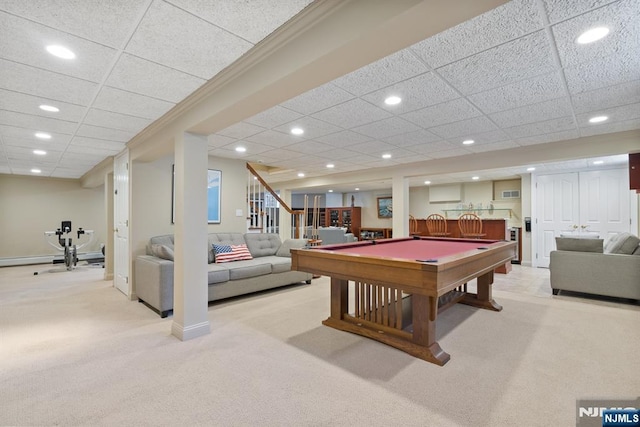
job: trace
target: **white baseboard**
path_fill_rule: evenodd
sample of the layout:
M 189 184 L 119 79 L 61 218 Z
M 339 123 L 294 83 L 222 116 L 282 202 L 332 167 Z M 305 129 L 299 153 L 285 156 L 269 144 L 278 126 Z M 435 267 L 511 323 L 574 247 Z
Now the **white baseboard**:
M 0 258 L 0 267 L 42 264 L 52 264 L 55 259 L 63 259 L 63 255 L 44 255 L 42 256 L 12 257 Z M 104 260 L 104 256 L 99 252 L 90 252 L 86 253 L 78 253 L 78 260 L 81 261 L 98 259 L 102 257 Z
M 172 324 L 172 335 L 173 335 L 182 341 L 193 339 L 210 333 L 210 322 L 208 321 L 203 322 L 193 325 L 186 327 L 178 323 L 174 320 Z

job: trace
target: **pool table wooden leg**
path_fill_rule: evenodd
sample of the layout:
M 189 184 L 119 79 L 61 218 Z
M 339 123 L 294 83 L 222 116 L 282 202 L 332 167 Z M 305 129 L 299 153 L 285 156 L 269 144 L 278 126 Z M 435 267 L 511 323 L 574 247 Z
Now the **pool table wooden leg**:
M 460 301 L 461 303 L 494 311 L 501 311 L 503 307 L 494 300 L 492 296 L 492 285 L 494 277 L 494 272 L 491 271 L 477 278 L 477 294 L 467 293 L 464 299 Z
M 331 305 L 330 310 L 331 318 L 338 320 L 343 320 L 344 313 L 348 313 L 349 298 L 348 289 L 348 280 L 337 279 L 332 277 L 331 280 Z
M 450 360 L 450 355 L 443 350 L 436 340 L 437 297 L 433 297 L 419 294 L 412 294 L 412 311 L 413 345 L 403 350 L 422 359 L 442 366 Z

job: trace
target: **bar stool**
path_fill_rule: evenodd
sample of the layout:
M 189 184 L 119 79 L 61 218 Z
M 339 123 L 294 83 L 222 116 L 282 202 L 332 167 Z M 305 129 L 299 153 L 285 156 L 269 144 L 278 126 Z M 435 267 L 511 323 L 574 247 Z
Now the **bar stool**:
M 483 232 L 482 221 L 480 217 L 475 214 L 471 213 L 466 213 L 461 215 L 458 219 L 458 224 L 462 238 L 471 238 L 478 239 L 487 235 Z
M 426 219 L 426 223 L 429 235 L 439 237 L 446 237 L 452 234 L 447 230 L 447 222 L 445 218 L 441 215 L 437 214 L 430 214 Z

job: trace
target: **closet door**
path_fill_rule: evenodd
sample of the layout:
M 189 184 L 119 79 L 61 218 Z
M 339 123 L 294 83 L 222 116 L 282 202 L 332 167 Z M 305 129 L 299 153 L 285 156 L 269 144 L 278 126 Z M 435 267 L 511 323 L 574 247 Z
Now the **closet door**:
M 612 235 L 630 230 L 630 202 L 627 172 L 624 168 L 598 171 L 580 172 L 580 228 L 598 235 L 606 241 Z
M 573 225 L 579 223 L 580 216 L 579 189 L 579 177 L 577 173 L 558 174 L 537 176 L 536 193 L 537 214 L 536 221 L 533 225 L 536 236 L 536 249 L 533 264 L 539 267 L 548 267 L 550 260 L 550 252 L 555 249 L 555 237 L 563 233 L 573 231 Z

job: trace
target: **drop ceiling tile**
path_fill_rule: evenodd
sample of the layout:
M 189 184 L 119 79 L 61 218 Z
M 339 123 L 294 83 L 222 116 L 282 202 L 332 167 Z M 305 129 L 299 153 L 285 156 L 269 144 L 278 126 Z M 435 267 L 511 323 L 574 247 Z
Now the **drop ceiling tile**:
M 37 155 L 33 153 L 33 149 L 24 147 L 12 146 L 6 148 L 6 155 L 9 160 L 21 160 L 34 162 L 34 164 L 56 164 L 59 160 L 62 154 L 62 151 L 47 150 L 46 155 Z
M 0 27 L 5 35 L 10 35 L 11 43 L 3 43 L 3 47 L 0 51 L 0 56 L 4 59 L 65 75 L 71 76 L 94 82 L 101 82 L 106 71 L 117 55 L 117 50 L 32 22 L 0 11 Z M 65 46 L 76 54 L 76 58 L 71 60 L 60 59 L 48 53 L 45 46 L 59 44 Z
M 565 68 L 565 75 L 570 94 L 575 95 L 580 93 L 640 79 L 640 56 L 636 50 L 618 52 L 608 56 L 572 67 Z
M 430 128 L 429 131 L 443 138 L 455 138 L 466 139 L 467 137 L 473 139 L 475 135 L 496 130 L 496 125 L 487 118 L 482 116 L 459 121 L 460 122 L 451 123 Z
M 551 73 L 541 75 L 525 80 L 520 81 L 483 92 L 470 95 L 468 98 L 474 105 L 486 114 L 489 114 L 512 109 L 553 99 L 564 96 L 565 92 L 563 80 L 560 72 L 556 71 Z
M 93 103 L 93 107 L 103 110 L 154 120 L 161 116 L 172 108 L 175 104 L 145 96 L 108 87 L 103 87 Z
M 459 121 L 481 115 L 480 111 L 465 99 L 460 98 L 454 100 L 401 115 L 403 118 L 412 122 L 423 128 L 430 128 L 441 125 Z
M 556 0 L 544 0 L 544 5 L 550 22 L 553 23 L 571 18 L 589 11 L 593 9 L 598 8 L 612 2 L 612 0 L 600 0 L 578 1 Z
M 8 137 L 3 136 L 2 138 L 7 149 L 14 147 L 23 147 L 31 149 L 38 149 L 60 151 L 64 151 L 68 145 L 70 137 L 69 135 L 65 135 L 63 140 L 58 140 L 60 139 L 46 141 L 38 140 L 36 138 Z
M 576 118 L 579 128 L 592 128 L 604 126 L 605 127 L 610 124 L 618 122 L 622 122 L 630 120 L 636 120 L 639 129 L 640 127 L 640 102 L 628 105 L 598 110 L 598 115 L 604 115 L 608 117 L 608 121 L 594 124 L 589 123 L 588 120 L 596 114 L 592 113 L 577 114 Z M 636 98 L 637 101 L 640 98 Z
M 618 85 L 610 86 L 592 91 L 581 93 L 572 97 L 572 103 L 577 114 L 583 113 L 600 111 L 601 110 L 633 103 L 640 99 L 640 80 L 636 80 Z
M 349 129 L 386 118 L 391 117 L 391 114 L 383 109 L 370 104 L 357 98 L 316 113 L 314 117 L 345 129 Z
M 75 136 L 71 141 L 69 145 L 69 151 L 74 152 L 79 152 L 75 149 L 79 146 L 90 148 L 100 149 L 119 152 L 125 148 L 125 143 L 121 142 L 82 136 Z
M 474 133 L 468 135 L 469 139 L 473 139 L 475 143 L 469 146 L 465 146 L 465 148 L 473 147 L 475 145 L 490 144 L 507 140 L 511 138 L 501 129 L 491 131 L 482 133 Z M 454 138 L 449 141 L 454 145 L 459 146 L 465 138 Z
M 211 23 L 255 44 L 264 38 L 307 6 L 313 0 L 279 0 L 275 8 L 272 0 L 260 0 L 248 1 L 226 0 L 213 2 L 186 0 L 169 0 L 175 5 Z M 260 17 L 260 19 L 247 19 L 252 16 Z
M 505 149 L 516 148 L 520 146 L 515 142 L 510 140 L 505 141 L 501 141 L 492 143 L 484 143 L 486 144 L 478 143 L 474 144 L 465 148 L 471 152 L 476 153 L 499 150 Z
M 355 95 L 361 96 L 368 93 L 410 78 L 419 74 L 429 71 L 429 69 L 409 51 L 405 49 L 400 51 L 334 80 L 333 84 Z
M 529 132 L 533 134 L 533 136 L 524 136 L 514 140 L 518 145 L 523 146 L 542 144 L 566 140 L 575 139 L 579 137 L 578 130 L 574 128 L 555 132 L 541 133 L 545 130 L 534 130 Z M 526 134 L 527 129 L 522 129 L 519 133 Z M 529 125 L 523 127 L 527 128 Z
M 489 117 L 500 127 L 511 127 L 563 117 L 573 115 L 572 106 L 568 98 L 558 98 L 547 101 L 497 113 L 491 114 Z
M 16 15 L 68 33 L 112 47 L 121 47 L 135 24 L 138 16 L 141 16 L 148 5 L 148 0 L 120 0 L 98 1 L 54 1 L 32 2 L 20 0 L 3 0 L 2 9 Z M 88 17 L 97 17 L 90 26 L 87 21 Z
M 5 110 L 53 119 L 67 121 L 79 121 L 82 117 L 87 107 L 85 107 L 48 99 L 42 97 L 29 95 L 4 89 L 0 89 L 0 110 Z M 49 105 L 57 107 L 61 110 L 57 113 L 47 112 L 39 108 L 40 105 Z
M 52 176 L 59 178 L 63 178 L 78 179 L 82 177 L 85 173 L 80 169 L 76 169 L 68 168 L 58 167 L 52 172 Z
M 114 141 L 122 143 L 126 143 L 135 136 L 135 132 L 126 131 L 82 124 L 77 130 L 76 135 L 80 137 L 96 138 L 97 139 Z
M 5 60 L 0 59 L 0 74 L 2 77 L 0 80 L 0 88 L 46 98 L 84 106 L 88 105 L 91 101 L 98 88 L 97 84 L 84 80 Z
M 82 154 L 99 155 L 103 158 L 115 155 L 119 153 L 124 147 L 118 150 L 116 147 L 110 148 L 99 148 L 82 143 L 78 143 L 74 144 L 70 144 L 67 149 L 67 152 L 71 153 Z
M 313 140 L 307 140 L 305 141 L 299 142 L 286 146 L 286 149 L 296 151 L 307 154 L 311 154 L 315 155 L 321 153 L 325 153 L 333 150 L 335 148 L 333 146 L 326 144 Z
M 273 147 L 268 145 L 257 143 L 251 142 L 247 140 L 237 140 L 221 147 L 228 150 L 232 150 L 235 152 L 236 147 L 244 147 L 247 153 L 251 155 L 261 154 L 265 152 L 273 149 Z
M 427 155 L 431 156 L 432 153 L 440 151 L 448 151 L 457 149 L 461 146 L 458 144 L 453 144 L 448 141 L 444 140 L 440 140 L 431 142 L 418 144 L 407 148 L 408 149 L 422 155 Z
M 205 80 L 128 54 L 122 54 L 106 81 L 106 85 L 127 91 L 174 103 L 178 103 L 206 82 Z
M 152 120 L 143 118 L 91 108 L 85 117 L 84 124 L 102 127 L 115 129 L 137 133 L 139 132 L 152 123 Z
M 373 138 L 348 130 L 337 132 L 332 134 L 317 138 L 318 141 L 326 143 L 334 146 L 341 147 L 348 146 L 359 143 L 371 140 Z
M 266 156 L 274 157 L 279 160 L 274 165 L 284 164 L 282 163 L 290 161 L 293 159 L 297 159 L 304 156 L 304 154 L 299 152 L 281 148 L 271 150 L 261 153 Z
M 470 151 L 463 148 L 455 148 L 455 149 L 439 151 L 435 151 L 429 154 L 432 158 L 436 159 L 461 156 L 472 154 L 471 153 Z
M 275 106 L 251 117 L 245 120 L 245 122 L 268 129 L 272 129 L 276 127 L 300 118 L 303 116 L 296 112 L 280 106 Z
M 281 147 L 295 143 L 301 140 L 295 137 L 295 136 L 288 133 L 284 133 L 271 130 L 267 130 L 257 134 L 244 139 L 244 140 L 255 143 L 259 144 L 263 144 L 267 145 L 271 147 Z
M 352 145 L 348 147 L 349 149 L 360 153 L 377 157 L 381 156 L 384 153 L 389 153 L 393 150 L 399 150 L 398 148 L 392 145 L 382 141 L 376 140 L 366 142 Z
M 398 117 L 392 117 L 381 120 L 351 129 L 355 132 L 361 133 L 373 138 L 380 139 L 395 136 L 400 134 L 412 132 L 420 130 L 421 128 L 410 122 Z
M 375 105 L 378 105 L 386 110 L 395 114 L 401 114 L 434 105 L 460 97 L 460 95 L 443 80 L 438 75 L 429 72 L 414 77 L 363 96 L 364 99 Z M 402 103 L 395 105 L 385 105 L 384 100 L 390 96 L 397 96 L 402 98 Z
M 293 135 L 299 139 L 312 139 L 317 138 L 340 131 L 340 128 L 323 121 L 310 117 L 304 116 L 286 124 L 274 128 L 274 130 L 285 133 L 289 133 L 294 127 L 298 127 L 304 129 L 304 134 L 300 135 Z
M 26 129 L 51 133 L 72 134 L 77 126 L 75 122 L 66 121 L 14 112 L 4 110 L 0 110 L 0 124 L 10 126 L 22 127 Z
M 412 46 L 412 50 L 433 67 L 436 68 L 473 55 L 527 34 L 542 28 L 544 23 L 540 15 L 540 11 L 536 0 L 514 0 L 452 28 L 446 30 Z
M 190 74 L 208 80 L 230 64 L 254 45 L 206 21 L 165 2 L 155 1 L 150 7 L 126 47 L 126 51 L 137 56 Z
M 233 138 L 242 139 L 256 134 L 265 130 L 265 128 L 260 126 L 255 125 L 243 121 L 235 124 L 224 129 L 218 132 L 219 135 Z
M 442 67 L 437 70 L 443 78 L 449 82 L 462 93 L 468 95 L 489 90 L 498 87 L 531 78 L 537 75 L 550 73 L 556 69 L 550 44 L 544 31 L 539 31 L 474 55 Z
M 586 62 L 590 62 L 611 54 L 615 52 L 639 50 L 640 44 L 637 28 L 640 24 L 639 7 L 637 0 L 623 0 L 592 11 L 555 25 L 552 28 L 560 59 L 564 67 L 573 66 Z M 588 45 L 583 45 L 576 43 L 577 37 L 585 31 L 598 26 L 606 26 L 610 31 L 606 37 Z
M 419 129 L 421 130 L 416 131 L 393 136 L 386 138 L 382 138 L 382 140 L 395 146 L 404 148 L 413 146 L 418 144 L 422 144 L 437 141 L 442 139 L 442 138 L 424 129 Z
M 308 91 L 281 104 L 291 110 L 305 115 L 309 115 L 347 101 L 353 99 L 353 95 L 330 82 L 314 89 Z
M 564 117 L 541 122 L 534 123 L 511 127 L 503 130 L 512 138 L 516 138 L 518 139 L 533 136 L 543 135 L 547 134 L 576 129 L 573 117 Z
M 640 128 L 640 119 L 634 119 L 606 124 L 600 124 L 599 126 L 585 127 L 581 127 L 579 130 L 580 136 L 588 136 L 618 132 L 621 132 L 638 129 Z
M 222 135 L 217 133 L 215 134 L 208 135 L 208 145 L 209 149 L 221 148 L 231 144 L 239 141 L 238 139 Z
M 331 146 L 331 149 L 327 152 L 317 154 L 319 155 L 337 165 L 341 162 L 346 162 L 361 155 L 361 153 L 345 148 Z

